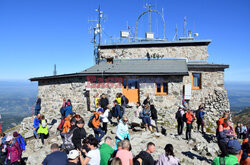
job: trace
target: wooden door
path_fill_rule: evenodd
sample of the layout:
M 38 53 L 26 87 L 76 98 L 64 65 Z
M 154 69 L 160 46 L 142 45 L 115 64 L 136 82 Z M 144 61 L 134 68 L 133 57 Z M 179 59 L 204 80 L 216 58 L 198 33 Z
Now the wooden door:
M 138 79 L 134 78 L 124 78 L 123 83 L 123 87 L 122 91 L 123 95 L 124 95 L 128 98 L 129 102 L 133 102 L 135 103 L 139 101 L 139 83 Z

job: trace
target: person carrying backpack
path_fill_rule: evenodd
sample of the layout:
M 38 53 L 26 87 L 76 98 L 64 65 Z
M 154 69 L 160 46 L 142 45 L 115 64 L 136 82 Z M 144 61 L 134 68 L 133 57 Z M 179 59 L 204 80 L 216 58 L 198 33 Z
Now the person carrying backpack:
M 190 140 L 191 139 L 191 135 L 192 123 L 195 118 L 195 116 L 193 112 L 192 113 L 191 109 L 188 109 L 188 111 L 185 115 L 186 121 L 186 127 L 187 125 L 186 132 L 186 140 Z
M 126 109 L 129 102 L 128 98 L 124 95 L 120 94 L 122 95 L 121 98 L 121 106 L 123 109 L 125 115 L 125 113 Z
M 95 137 L 98 141 L 99 142 L 100 142 L 102 138 L 105 134 L 105 133 L 101 128 L 101 124 L 100 126 L 101 119 L 100 115 L 105 112 L 104 111 L 103 109 L 99 109 L 98 112 L 94 112 L 92 120 L 92 124 L 93 126 L 92 128 L 94 132 L 95 136 Z
M 183 116 L 184 114 L 184 106 L 182 105 L 180 105 L 178 111 L 176 113 L 176 118 L 178 126 L 177 127 L 177 131 L 178 135 L 182 135 L 184 124 Z
M 44 139 L 46 139 L 49 135 L 48 129 L 47 126 L 47 121 L 44 116 L 45 115 L 41 115 L 41 120 L 39 122 L 39 127 L 37 133 L 40 134 L 41 141 L 44 146 Z
M 65 106 L 64 112 L 66 118 L 69 114 L 73 114 L 72 107 L 72 105 L 70 101 L 67 101 L 66 108 Z
M 204 133 L 204 123 L 203 118 L 205 114 L 204 109 L 204 105 L 202 104 L 198 107 L 200 108 L 196 111 L 197 125 L 198 133 L 199 131 L 200 126 L 201 128 L 202 133 Z
M 13 136 L 20 145 L 22 151 L 25 151 L 26 142 L 25 141 L 23 137 L 22 138 L 22 134 L 21 136 L 18 132 L 13 132 Z
M 21 160 L 22 153 L 20 145 L 12 136 L 8 136 L 6 139 L 7 147 L 6 146 L 7 156 L 7 164 L 9 164 L 13 165 L 18 164 L 16 165 L 20 164 Z
M 40 115 L 41 114 L 36 114 L 38 115 L 34 117 L 34 121 L 33 126 L 34 127 L 33 130 L 33 132 L 36 139 L 38 135 L 37 136 L 37 131 L 39 127 Z
M 41 109 L 41 99 L 38 95 L 37 98 L 35 108 L 35 115 L 39 114 Z
M 241 146 L 239 141 L 234 139 L 233 140 L 229 140 L 226 145 L 228 149 L 228 153 L 227 155 L 223 157 L 219 156 L 215 158 L 214 159 L 212 165 L 240 165 L 238 161 L 238 156 L 241 150 Z
M 230 126 L 230 121 L 228 119 L 224 119 L 224 124 L 220 125 L 218 131 L 219 131 L 218 138 L 218 144 L 220 149 L 222 153 L 221 156 L 223 157 L 227 155 L 228 153 L 227 145 L 228 141 L 234 137 L 235 133 L 231 125 Z
M 122 109 L 120 105 L 119 105 L 117 100 L 116 100 L 112 103 L 114 103 L 113 112 L 113 117 L 117 118 L 117 122 L 118 121 L 122 118 L 123 115 L 122 112 L 121 108 Z

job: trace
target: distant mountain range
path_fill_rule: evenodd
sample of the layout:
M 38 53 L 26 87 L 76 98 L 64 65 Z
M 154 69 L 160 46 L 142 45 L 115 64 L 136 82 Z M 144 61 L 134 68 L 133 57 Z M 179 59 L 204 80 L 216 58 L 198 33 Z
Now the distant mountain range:
M 21 122 L 24 117 L 31 116 L 32 112 L 32 107 L 35 103 L 37 94 L 37 83 L 32 83 L 28 81 L 0 81 L 0 114 L 2 115 L 2 119 L 0 121 L 2 124 L 2 129 L 5 130 L 12 127 Z M 235 111 L 239 111 L 245 109 L 246 107 L 250 107 L 250 83 L 234 82 L 226 82 L 225 86 L 228 91 L 228 97 L 231 105 L 231 109 Z

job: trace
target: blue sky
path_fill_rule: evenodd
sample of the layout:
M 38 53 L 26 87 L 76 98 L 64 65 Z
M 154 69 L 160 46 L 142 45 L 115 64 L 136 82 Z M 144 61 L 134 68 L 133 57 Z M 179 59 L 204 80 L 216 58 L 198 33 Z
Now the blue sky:
M 161 11 L 164 7 L 164 14 L 166 25 L 166 36 L 169 40 L 173 40 L 176 24 L 179 30 L 179 35 L 183 33 L 183 20 L 186 15 L 187 19 L 187 29 L 193 30 L 193 25 L 195 25 L 195 32 L 199 33 L 198 39 L 211 39 L 212 41 L 208 49 L 210 55 L 209 62 L 224 64 L 229 64 L 231 68 L 226 70 L 225 75 L 225 81 L 250 81 L 250 0 L 244 0 L 180 0 L 97 0 L 90 0 L 92 1 L 79 0 L 0 0 L 0 55 L 1 59 L 0 72 L 0 80 L 25 80 L 29 78 L 48 75 L 52 75 L 54 64 L 56 64 L 58 74 L 71 73 L 78 72 L 94 64 L 93 51 L 93 46 L 90 41 L 93 35 L 89 30 L 94 24 L 87 21 L 97 17 L 95 10 L 100 4 L 105 17 L 105 21 L 103 27 L 105 32 L 103 41 L 108 40 L 108 36 L 119 37 L 119 30 L 126 30 L 127 21 L 131 27 L 135 27 L 136 20 L 140 13 L 146 9 L 142 7 L 147 3 L 151 3 L 154 7 L 153 8 Z M 157 32 L 157 24 L 158 26 L 158 33 L 160 37 L 162 23 L 159 16 L 152 14 L 152 31 Z M 147 15 L 140 22 L 139 27 L 140 37 L 147 29 Z

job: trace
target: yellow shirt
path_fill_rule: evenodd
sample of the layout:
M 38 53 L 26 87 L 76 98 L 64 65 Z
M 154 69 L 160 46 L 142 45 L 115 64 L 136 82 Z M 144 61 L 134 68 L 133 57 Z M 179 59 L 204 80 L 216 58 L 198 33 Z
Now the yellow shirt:
M 121 97 L 120 97 L 115 99 L 121 107 Z
M 101 98 L 97 97 L 95 99 L 95 106 L 97 107 L 98 102 L 100 99 Z

